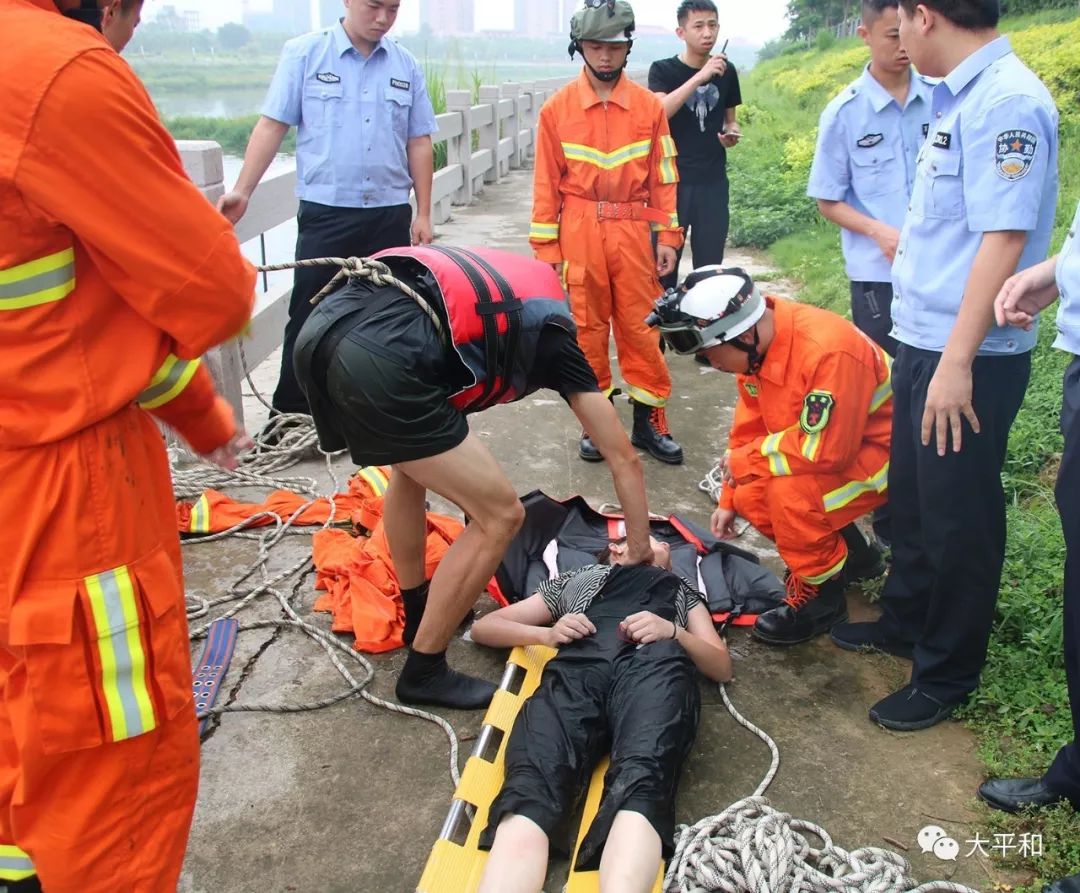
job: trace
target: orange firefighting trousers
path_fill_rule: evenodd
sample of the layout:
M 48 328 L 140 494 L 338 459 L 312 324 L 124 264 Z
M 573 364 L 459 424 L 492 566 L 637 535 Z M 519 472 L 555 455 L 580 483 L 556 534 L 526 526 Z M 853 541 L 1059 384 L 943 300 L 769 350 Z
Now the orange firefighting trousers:
M 763 535 L 774 541 L 781 557 L 794 576 L 815 586 L 841 571 L 847 558 L 847 548 L 839 530 L 886 502 L 885 476 L 882 472 L 888 465 L 888 451 L 881 446 L 870 444 L 862 449 L 846 474 L 806 474 L 760 477 L 739 485 L 733 490 L 735 510 Z
M 578 341 L 606 394 L 611 389 L 610 339 L 613 332 L 621 374 L 630 397 L 646 405 L 663 406 L 671 393 L 671 380 L 656 332 L 644 324 L 662 290 L 657 276 L 648 220 L 597 219 L 596 202 L 580 202 L 566 195 L 561 217 L 559 242 L 564 261 L 564 281 L 578 333 Z
M 148 414 L 132 406 L 61 441 L 25 449 L 0 451 L 0 471 L 6 507 L 17 507 L 19 515 L 0 525 L 0 551 L 5 556 L 0 578 L 0 879 L 15 880 L 35 870 L 48 893 L 157 893 L 176 889 L 196 796 L 199 760 L 181 569 L 170 475 L 161 435 Z

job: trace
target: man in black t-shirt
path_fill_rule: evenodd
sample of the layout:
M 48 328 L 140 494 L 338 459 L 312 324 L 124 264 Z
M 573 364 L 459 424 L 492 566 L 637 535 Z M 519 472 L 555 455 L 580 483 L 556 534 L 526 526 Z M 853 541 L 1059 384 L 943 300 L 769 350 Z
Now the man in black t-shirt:
M 319 302 L 300 331 L 294 354 L 297 378 L 313 417 L 322 448 L 327 452 L 348 449 L 357 466 L 390 464 L 393 468 L 384 502 L 383 525 L 402 594 L 405 642 L 410 650 L 395 689 L 400 701 L 470 710 L 485 707 L 496 690 L 493 684 L 451 670 L 444 655 L 453 633 L 495 571 L 523 519 L 524 510 L 506 474 L 478 435 L 470 432 L 467 416 L 496 404 L 519 400 L 543 387 L 558 392 L 602 452 L 627 519 L 628 546 L 634 563 L 652 561 L 642 464 L 582 352 L 559 280 L 551 265 L 494 249 L 441 246 L 394 249 L 355 263 L 348 283 Z M 425 554 L 425 501 L 429 489 L 458 506 L 470 520 L 427 580 Z
M 737 71 L 723 54 L 711 55 L 718 36 L 718 10 L 713 0 L 683 0 L 677 11 L 679 26 L 676 33 L 686 44 L 686 50 L 678 56 L 653 62 L 649 72 L 649 89 L 661 97 L 670 121 L 671 132 L 678 150 L 678 215 L 680 224 L 689 232 L 694 268 L 722 263 L 729 224 L 729 196 L 725 154 L 738 143 L 741 135 L 736 119 L 736 107 L 742 103 Z M 675 287 L 678 280 L 678 262 L 675 271 L 660 280 L 665 288 Z

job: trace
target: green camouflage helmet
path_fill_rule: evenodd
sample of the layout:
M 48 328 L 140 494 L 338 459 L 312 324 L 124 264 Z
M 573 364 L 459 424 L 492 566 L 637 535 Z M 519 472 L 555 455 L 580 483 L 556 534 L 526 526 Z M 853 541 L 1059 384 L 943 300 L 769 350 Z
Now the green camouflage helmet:
M 584 7 L 575 12 L 571 18 L 570 33 L 571 41 L 575 43 L 582 41 L 621 42 L 629 40 L 635 27 L 635 21 L 633 9 L 627 0 L 585 0 Z

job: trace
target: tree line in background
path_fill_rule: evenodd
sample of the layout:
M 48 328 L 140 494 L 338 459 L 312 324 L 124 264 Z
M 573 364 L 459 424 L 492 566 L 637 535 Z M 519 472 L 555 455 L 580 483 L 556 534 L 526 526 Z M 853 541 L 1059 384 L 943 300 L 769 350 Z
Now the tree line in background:
M 788 12 L 789 28 L 785 38 L 789 40 L 807 40 L 813 38 L 818 32 L 826 29 L 831 30 L 842 24 L 860 18 L 861 0 L 788 0 Z M 1019 15 L 1051 9 L 1077 9 L 1077 0 L 1001 0 L 1002 13 L 1006 15 Z

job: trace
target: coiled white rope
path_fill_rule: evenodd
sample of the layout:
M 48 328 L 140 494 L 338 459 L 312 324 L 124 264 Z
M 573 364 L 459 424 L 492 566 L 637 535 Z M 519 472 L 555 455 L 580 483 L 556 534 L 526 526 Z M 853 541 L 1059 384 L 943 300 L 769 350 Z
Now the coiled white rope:
M 863 847 L 849 852 L 836 845 L 824 828 L 773 809 L 763 795 L 779 771 L 780 753 L 770 736 L 740 714 L 731 701 L 723 683 L 718 687 L 729 713 L 740 724 L 765 742 L 772 754 L 770 768 L 753 795 L 693 825 L 678 828 L 675 850 L 663 882 L 664 893 L 883 893 L 980 893 L 968 887 L 948 881 L 936 881 L 919 885 L 910 875 L 910 865 L 901 855 L 880 847 Z M 813 837 L 822 842 L 820 847 L 811 842 Z

